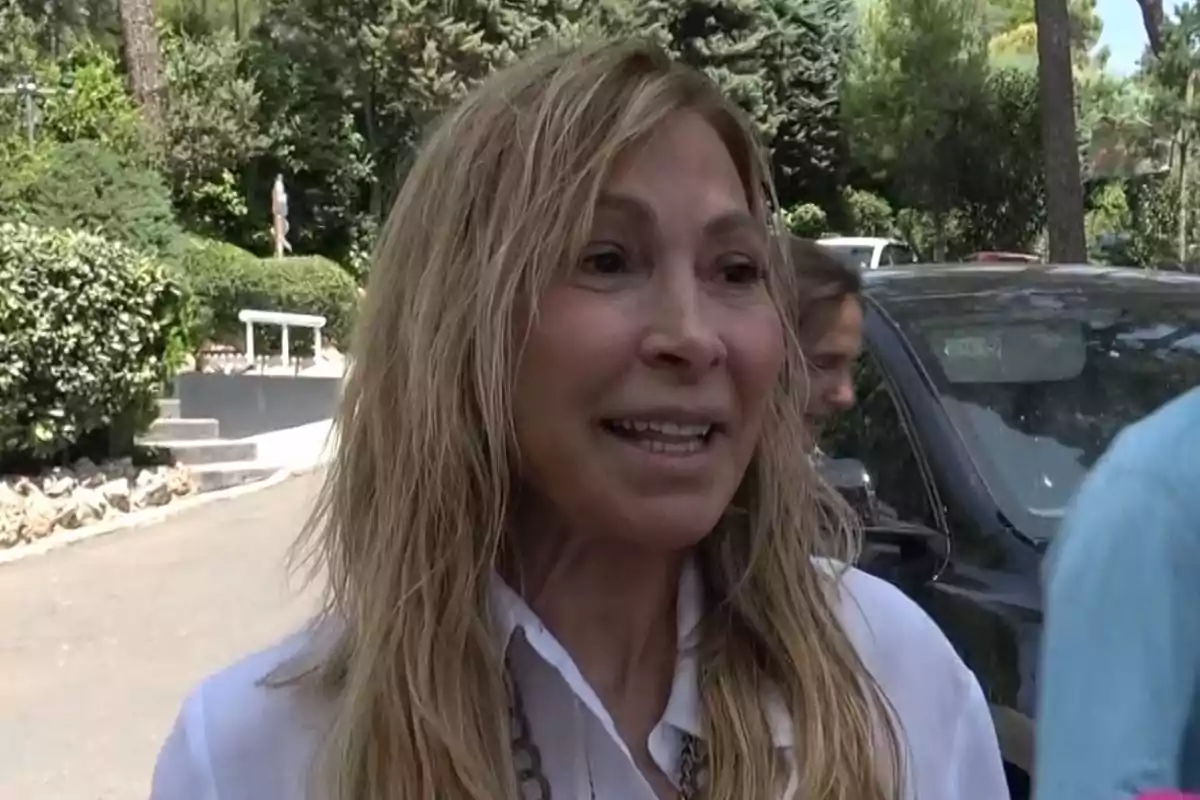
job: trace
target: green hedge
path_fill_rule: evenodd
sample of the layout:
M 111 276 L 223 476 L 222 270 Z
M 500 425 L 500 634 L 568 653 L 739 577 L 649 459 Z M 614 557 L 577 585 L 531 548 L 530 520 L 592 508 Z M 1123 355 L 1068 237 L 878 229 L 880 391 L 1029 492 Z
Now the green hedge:
M 149 166 L 117 153 L 97 141 L 80 140 L 42 150 L 26 159 L 27 176 L 18 190 L 0 193 L 0 217 L 8 221 L 21 222 L 40 227 L 90 231 L 140 250 L 169 255 L 178 247 L 182 232 L 175 219 L 169 192 L 161 176 Z
M 92 432 L 147 423 L 153 417 L 155 402 L 170 371 L 173 346 L 177 340 L 182 292 L 155 260 L 131 248 L 90 233 L 36 228 L 22 224 L 4 223 L 0 225 L 0 463 L 48 460 L 73 448 Z
M 279 259 L 262 259 L 230 244 L 190 237 L 186 250 L 179 262 L 180 279 L 187 287 L 196 307 L 196 323 L 192 337 L 197 345 L 205 341 L 242 344 L 245 326 L 236 317 L 241 309 L 252 309 L 322 315 L 327 319 L 323 334 L 328 342 L 344 348 L 348 342 L 358 303 L 357 285 L 351 276 L 337 263 L 316 255 Z M 271 326 L 262 326 L 263 343 L 267 347 L 276 346 L 276 335 Z

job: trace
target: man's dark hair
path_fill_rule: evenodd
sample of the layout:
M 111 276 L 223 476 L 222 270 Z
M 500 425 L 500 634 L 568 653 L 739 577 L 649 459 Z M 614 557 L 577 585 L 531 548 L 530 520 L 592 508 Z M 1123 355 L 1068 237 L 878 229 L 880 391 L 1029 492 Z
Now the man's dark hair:
M 836 313 L 846 298 L 859 298 L 863 290 L 863 282 L 858 266 L 846 263 L 832 252 L 811 240 L 788 234 L 785 245 L 789 259 L 795 293 L 794 307 L 797 332 L 803 345 L 812 345 L 821 339 L 833 324 Z

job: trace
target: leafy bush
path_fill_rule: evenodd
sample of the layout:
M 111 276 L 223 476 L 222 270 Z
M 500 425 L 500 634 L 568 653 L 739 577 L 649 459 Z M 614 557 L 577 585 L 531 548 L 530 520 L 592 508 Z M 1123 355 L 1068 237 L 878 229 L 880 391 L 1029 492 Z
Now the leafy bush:
M 798 236 L 816 239 L 828 230 L 828 217 L 822 208 L 812 203 L 803 203 L 783 211 L 783 223 L 790 232 Z
M 344 345 L 348 340 L 357 306 L 358 294 L 355 281 L 341 266 L 323 257 L 308 256 L 279 259 L 261 259 L 244 250 L 222 242 L 190 238 L 185 255 L 180 261 L 181 277 L 198 307 L 195 338 L 197 345 L 203 340 L 242 344 L 244 326 L 236 316 L 243 309 L 250 309 L 323 315 L 327 322 L 322 334 L 333 344 Z M 265 346 L 274 346 L 276 333 L 268 327 L 263 330 Z
M 85 140 L 98 142 L 106 149 L 127 157 L 145 159 L 149 154 L 140 114 L 134 99 L 127 90 L 117 59 L 93 41 L 84 41 L 74 47 L 46 76 L 52 80 L 57 72 L 58 81 L 66 91 L 59 91 L 49 95 L 42 101 L 42 114 L 38 134 L 64 143 Z
M 36 174 L 20 192 L 5 198 L 0 217 L 40 227 L 91 231 L 111 240 L 151 253 L 170 253 L 177 247 L 182 233 L 175 220 L 168 191 L 160 176 L 148 166 L 142 166 L 95 141 L 81 140 L 56 146 L 46 156 Z
M 41 229 L 21 224 L 0 223 L 0 463 L 24 459 L 46 460 L 69 449 L 89 434 L 133 420 L 147 422 L 170 368 L 166 355 L 178 327 L 181 292 L 155 260 L 130 248 L 90 233 Z
M 241 176 L 249 163 L 266 151 L 270 143 L 261 131 L 260 100 L 253 75 L 244 74 L 244 45 L 232 32 L 222 31 L 202 36 L 192 36 L 168 29 L 161 34 L 166 95 L 164 115 L 165 169 L 180 215 L 190 230 L 224 238 L 245 238 L 255 224 L 264 229 L 268 227 L 264 220 L 252 220 Z
M 853 233 L 860 236 L 872 236 L 887 237 L 894 236 L 894 213 L 890 204 L 883 198 L 869 191 L 852 188 L 846 188 L 843 193 L 843 200 Z

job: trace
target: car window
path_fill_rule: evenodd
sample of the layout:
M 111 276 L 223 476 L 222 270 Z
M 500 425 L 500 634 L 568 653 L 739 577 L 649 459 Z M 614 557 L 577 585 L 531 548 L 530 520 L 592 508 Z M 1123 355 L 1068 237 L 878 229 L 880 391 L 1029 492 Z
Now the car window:
M 916 263 L 917 259 L 911 249 L 902 245 L 890 244 L 884 247 L 880 262 L 882 266 L 905 265 Z
M 821 433 L 821 449 L 832 458 L 853 458 L 861 461 L 868 470 L 875 484 L 876 496 L 902 520 L 936 529 L 941 527 L 933 510 L 927 485 L 916 452 L 901 420 L 900 411 L 874 357 L 865 352 L 855 364 L 856 405 L 829 422 Z

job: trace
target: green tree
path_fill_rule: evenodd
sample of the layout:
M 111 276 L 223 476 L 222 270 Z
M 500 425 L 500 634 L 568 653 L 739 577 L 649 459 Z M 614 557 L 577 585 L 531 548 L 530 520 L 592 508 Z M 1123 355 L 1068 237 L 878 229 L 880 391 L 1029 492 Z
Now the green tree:
M 630 5 L 609 3 L 606 17 L 602 12 L 598 24 L 611 33 L 649 35 L 685 62 L 707 73 L 750 115 L 769 149 L 781 203 L 785 207 L 809 201 L 828 208 L 836 205 L 845 161 L 845 145 L 839 122 L 840 83 L 851 18 L 851 0 L 648 0 Z
M 853 155 L 876 181 L 885 181 L 901 205 L 929 213 L 934 220 L 934 259 L 945 258 L 947 217 L 962 201 L 964 148 L 970 144 L 964 134 L 964 121 L 986 95 L 987 62 L 982 30 L 982 5 L 961 0 L 885 0 L 865 10 L 843 97 L 845 107 L 844 124 L 849 133 Z
M 1041 122 L 1038 81 L 1035 75 L 1022 69 L 991 70 L 985 82 L 985 92 L 968 111 L 961 129 L 964 137 L 958 152 L 962 158 L 958 166 L 959 173 L 965 177 L 960 192 L 956 245 L 960 255 L 979 250 L 1002 250 L 1025 251 L 1032 249 L 1046 222 L 1046 212 L 1040 127 Z
M 282 173 L 290 186 L 292 225 L 296 247 L 344 258 L 356 244 L 356 234 L 383 216 L 417 143 L 430 122 L 477 81 L 542 41 L 577 34 L 589 3 L 540 0 L 500 3 L 472 0 L 449 4 L 427 0 L 397 3 L 374 0 L 270 0 L 254 32 L 253 66 L 258 73 L 263 99 L 261 114 L 274 147 L 273 158 L 262 161 L 254 178 L 258 191 L 265 195 L 276 172 Z
M 244 74 L 244 46 L 237 41 L 232 31 L 225 30 L 196 36 L 176 31 L 165 31 L 163 41 L 167 96 L 164 119 L 165 147 L 164 167 L 180 217 L 193 230 L 236 240 L 253 240 L 250 217 L 241 178 L 248 166 L 268 149 L 269 141 L 263 131 L 259 115 L 261 98 L 252 75 Z
M 985 32 L 989 39 L 989 49 L 994 59 L 1014 59 L 1006 65 L 1012 66 L 1024 60 L 1029 66 L 1036 62 L 1037 48 L 1036 0 L 987 0 Z M 1083 64 L 1087 62 L 1100 37 L 1103 25 L 1096 9 L 1096 0 L 1070 0 L 1068 6 L 1071 48 L 1077 64 Z

